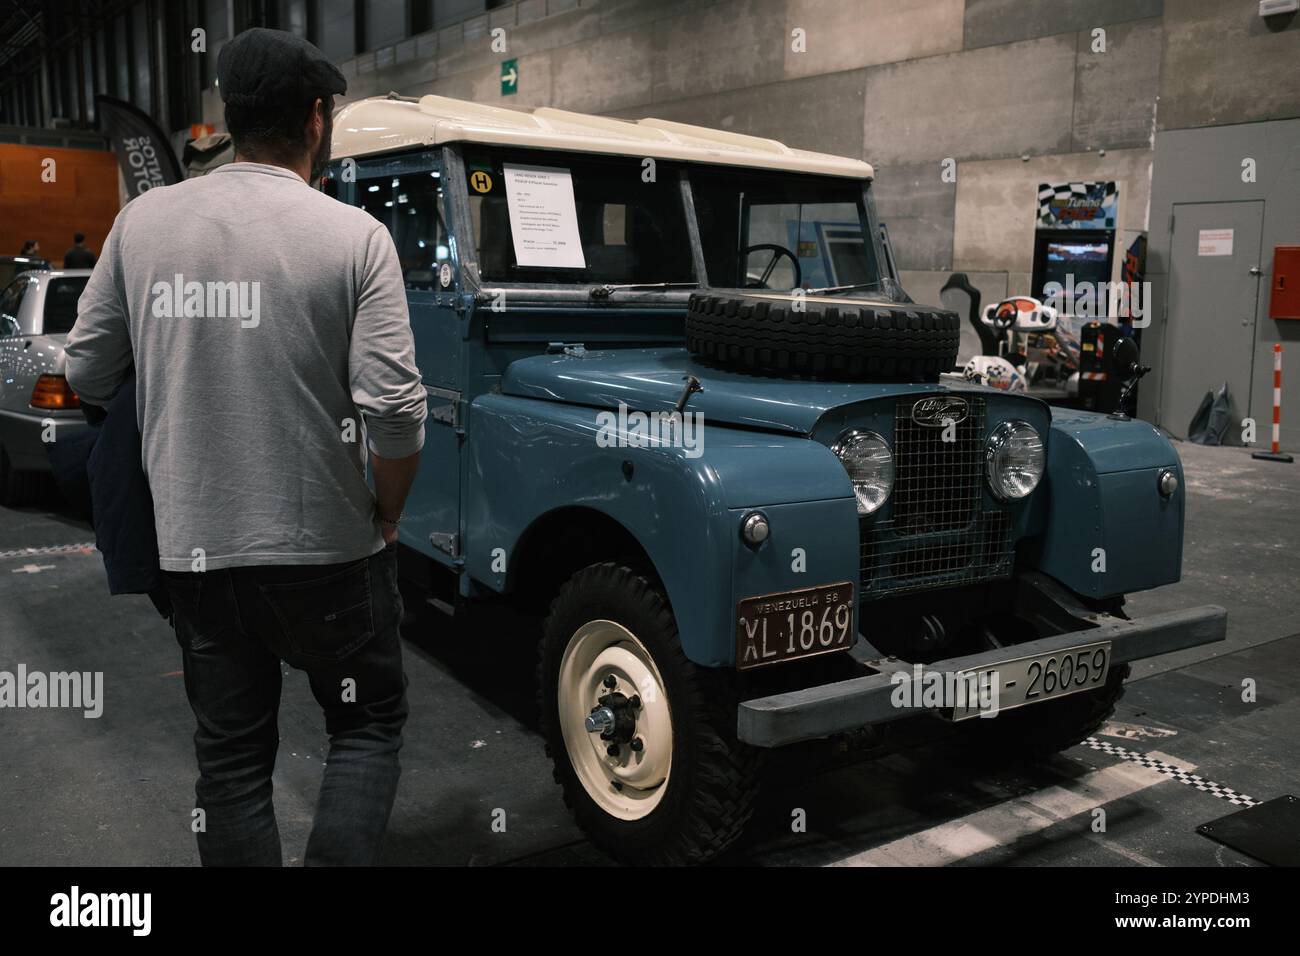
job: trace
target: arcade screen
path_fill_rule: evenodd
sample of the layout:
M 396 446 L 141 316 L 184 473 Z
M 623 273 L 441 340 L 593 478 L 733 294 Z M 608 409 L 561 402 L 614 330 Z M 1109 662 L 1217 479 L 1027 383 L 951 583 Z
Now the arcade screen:
M 1044 296 L 1044 289 L 1048 283 L 1057 282 L 1064 288 L 1069 288 L 1068 276 L 1073 276 L 1072 282 L 1075 287 L 1080 287 L 1085 283 L 1099 284 L 1110 280 L 1110 269 L 1109 265 L 1110 243 L 1106 240 L 1087 241 L 1079 240 L 1049 240 L 1043 244 L 1042 252 L 1045 263 L 1041 285 L 1037 292 L 1040 297 Z

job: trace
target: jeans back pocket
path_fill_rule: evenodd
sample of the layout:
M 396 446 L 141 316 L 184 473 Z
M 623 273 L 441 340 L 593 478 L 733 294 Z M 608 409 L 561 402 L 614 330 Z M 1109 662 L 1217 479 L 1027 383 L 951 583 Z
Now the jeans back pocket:
M 297 655 L 317 662 L 332 663 L 340 661 L 364 645 L 374 635 L 370 573 L 367 559 L 361 559 L 340 570 L 303 581 L 258 584 L 259 591 L 275 615 L 289 649 Z

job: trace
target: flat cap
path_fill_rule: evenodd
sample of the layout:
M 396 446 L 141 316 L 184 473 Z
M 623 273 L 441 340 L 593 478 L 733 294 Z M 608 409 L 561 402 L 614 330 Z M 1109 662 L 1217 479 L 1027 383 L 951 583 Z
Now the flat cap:
M 263 28 L 251 28 L 240 33 L 222 46 L 218 57 L 217 70 L 219 89 L 223 102 L 241 107 L 252 107 L 306 104 L 316 99 L 345 93 L 348 85 L 341 71 L 315 46 L 297 35 L 283 31 Z

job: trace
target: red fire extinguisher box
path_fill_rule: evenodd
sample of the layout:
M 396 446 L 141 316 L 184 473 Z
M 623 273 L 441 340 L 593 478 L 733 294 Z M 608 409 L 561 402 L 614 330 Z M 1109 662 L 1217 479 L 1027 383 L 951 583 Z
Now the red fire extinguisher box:
M 1272 320 L 1300 320 L 1300 246 L 1277 246 L 1274 250 L 1274 255 L 1269 314 Z

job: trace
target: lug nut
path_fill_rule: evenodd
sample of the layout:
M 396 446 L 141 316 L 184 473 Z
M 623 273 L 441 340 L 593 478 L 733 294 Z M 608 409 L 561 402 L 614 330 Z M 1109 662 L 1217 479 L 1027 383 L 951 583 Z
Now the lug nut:
M 642 705 L 639 695 L 633 695 L 629 702 L 630 706 L 635 709 L 640 709 Z
M 603 683 L 606 688 L 611 689 L 615 688 L 617 685 L 617 678 L 612 674 L 606 676 Z
M 610 744 L 606 749 L 607 755 L 611 757 L 618 757 L 620 753 L 619 745 L 615 744 Z
M 630 743 L 631 750 L 638 753 L 642 751 L 644 746 L 642 739 L 638 737 L 633 739 Z
M 616 716 L 612 710 L 607 707 L 600 706 L 593 709 L 590 715 L 584 719 L 585 730 L 590 733 L 598 733 L 604 736 L 612 734 L 616 721 Z

